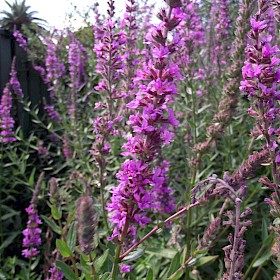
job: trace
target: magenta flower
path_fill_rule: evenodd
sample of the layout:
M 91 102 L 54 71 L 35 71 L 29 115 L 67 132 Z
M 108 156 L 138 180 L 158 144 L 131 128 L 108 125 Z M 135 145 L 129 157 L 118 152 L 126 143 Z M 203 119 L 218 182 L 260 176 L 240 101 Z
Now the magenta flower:
M 260 21 L 255 19 L 256 18 L 251 18 L 250 22 L 253 30 L 255 32 L 261 32 L 267 27 L 267 23 L 266 20 L 264 20 Z
M 42 223 L 37 213 L 37 209 L 32 204 L 27 208 L 25 209 L 28 214 L 28 217 L 27 228 L 22 232 L 24 236 L 23 243 L 23 247 L 26 247 L 27 249 L 22 250 L 22 255 L 27 258 L 31 259 L 39 254 L 39 250 L 35 247 L 39 247 L 41 244 L 41 240 L 40 235 L 42 230 L 37 226 L 41 224 L 43 224 Z
M 177 77 L 180 77 L 179 71 L 170 60 L 170 57 L 180 42 L 179 38 L 174 31 L 174 40 L 168 41 L 167 36 L 168 32 L 178 26 L 183 14 L 179 8 L 174 9 L 170 8 L 173 12 L 167 17 L 168 12 L 162 9 L 158 17 L 165 20 L 156 27 L 153 27 L 146 37 L 150 44 L 152 57 L 147 59 L 147 64 L 141 69 L 137 70 L 137 77 L 134 79 L 138 84 L 139 89 L 134 98 L 126 107 L 134 109 L 131 113 L 127 124 L 131 126 L 133 134 L 127 136 L 127 143 L 122 147 L 126 150 L 121 154 L 132 158 L 125 160 L 116 176 L 118 178 L 119 184 L 111 190 L 112 194 L 111 201 L 107 205 L 107 209 L 110 214 L 110 220 L 114 225 L 114 230 L 111 239 L 121 239 L 122 234 L 125 234 L 126 241 L 135 242 L 137 226 L 144 226 L 151 221 L 147 214 L 153 209 L 156 212 L 171 213 L 175 207 L 171 189 L 168 185 L 168 163 L 164 161 L 160 164 L 158 162 L 158 156 L 163 145 L 167 145 L 172 141 L 174 134 L 168 130 L 168 125 L 177 125 L 178 123 L 169 105 L 178 91 L 175 84 Z
M 1 98 L 0 109 L 0 141 L 4 143 L 7 143 L 16 141 L 16 139 L 14 136 L 13 130 L 14 126 L 14 120 L 11 116 L 10 112 L 12 107 L 12 95 L 9 89 L 8 83 L 4 89 L 3 94 Z
M 15 30 L 13 33 L 14 38 L 15 38 L 18 43 L 20 47 L 24 48 L 27 47 L 27 42 L 25 38 L 24 38 L 22 34 L 19 30 Z

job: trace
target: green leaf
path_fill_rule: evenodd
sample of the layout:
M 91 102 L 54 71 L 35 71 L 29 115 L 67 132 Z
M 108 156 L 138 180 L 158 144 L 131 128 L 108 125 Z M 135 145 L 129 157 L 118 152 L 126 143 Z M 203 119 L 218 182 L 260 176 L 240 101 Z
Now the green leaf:
M 36 168 L 33 168 L 33 169 L 29 177 L 29 181 L 28 181 L 30 186 L 33 187 L 34 185 L 34 181 L 35 183 L 34 178 L 36 170 Z
M 7 280 L 6 276 L 0 271 L 0 280 Z
M 262 239 L 263 241 L 267 239 L 268 235 L 268 226 L 267 222 L 265 218 L 263 218 L 262 221 Z
M 149 253 L 150 254 L 159 256 L 170 259 L 174 259 L 172 258 L 176 255 L 177 251 L 174 249 L 162 249 L 152 248 L 148 248 L 150 249 L 146 249 L 146 253 Z
M 66 243 L 67 242 L 65 242 L 62 240 L 56 239 L 56 246 L 59 250 L 60 254 L 64 257 L 67 257 L 72 256 L 72 252 L 71 250 Z
M 51 211 L 52 215 L 55 220 L 60 220 L 62 216 L 62 211 L 60 207 L 58 208 L 54 205 L 51 206 Z
M 48 226 L 55 232 L 60 235 L 61 235 L 61 231 L 59 227 L 58 225 L 57 227 L 57 224 L 46 216 L 42 215 L 40 215 L 41 217 Z
M 184 274 L 184 270 L 180 270 L 176 271 L 176 272 L 173 276 L 168 278 L 168 280 L 176 280 L 181 279 L 182 275 Z
M 0 247 L 0 251 L 8 247 L 21 232 L 19 230 L 18 232 L 14 232 L 10 234 L 8 238 L 7 237 L 3 243 L 2 243 Z
M 102 280 L 107 280 L 111 279 L 110 274 L 111 273 L 107 272 L 104 274 L 103 275 L 101 279 Z
M 141 257 L 144 253 L 145 250 L 144 249 L 140 249 L 131 253 L 122 260 L 126 261 L 134 261 Z
M 109 249 L 107 249 L 102 256 L 101 256 L 94 262 L 94 266 L 97 272 L 100 272 L 101 269 L 108 257 L 109 253 Z
M 172 275 L 180 266 L 180 253 L 178 252 L 174 257 L 169 268 L 167 275 L 168 276 Z
M 31 268 L 31 271 L 33 271 L 37 266 L 40 260 L 40 255 L 38 255 L 35 260 L 32 264 L 30 268 Z
M 68 265 L 61 261 L 57 260 L 56 263 L 56 265 L 58 268 L 63 274 L 66 279 L 71 280 L 76 280 L 77 278 L 75 274 Z
M 269 260 L 272 255 L 272 253 L 270 250 L 268 251 L 261 257 L 254 262 L 253 267 L 258 267 L 262 265 L 268 260 Z
M 76 230 L 75 222 L 73 222 L 70 227 L 67 235 L 66 240 L 68 247 L 72 250 L 73 250 L 76 244 L 77 235 Z
M 212 262 L 218 258 L 218 255 L 214 255 L 216 256 L 207 256 L 199 258 L 195 264 L 197 267 L 202 266 L 204 265 Z
M 153 274 L 153 270 L 150 268 L 148 271 L 146 278 L 146 280 L 153 280 L 154 278 Z

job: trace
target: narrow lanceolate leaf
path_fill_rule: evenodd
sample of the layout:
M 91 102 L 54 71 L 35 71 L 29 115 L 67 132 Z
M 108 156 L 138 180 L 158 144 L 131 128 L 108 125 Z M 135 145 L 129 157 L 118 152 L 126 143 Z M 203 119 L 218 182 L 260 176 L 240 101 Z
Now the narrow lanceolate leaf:
M 144 253 L 144 250 L 143 249 L 139 249 L 139 250 L 133 252 L 127 256 L 122 260 L 126 261 L 134 261 L 141 257 Z
M 72 256 L 72 251 L 68 246 L 63 240 L 56 239 L 56 246 L 58 249 L 60 253 L 63 257 L 67 257 Z
M 216 255 L 214 256 L 207 256 L 199 258 L 195 264 L 198 268 L 198 266 L 202 266 L 210 263 L 216 260 L 219 257 Z
M 107 249 L 102 256 L 99 257 L 94 263 L 95 270 L 98 272 L 100 272 L 101 269 L 107 259 L 109 255 L 109 249 Z
M 146 278 L 146 280 L 154 280 L 153 271 L 150 267 L 150 269 L 148 271 Z
M 62 211 L 60 207 L 57 207 L 54 205 L 51 206 L 51 211 L 52 215 L 55 220 L 60 220 L 62 216 Z
M 61 235 L 61 231 L 59 227 L 54 221 L 43 215 L 41 215 L 41 217 L 48 226 L 55 232 L 60 235 Z
M 76 232 L 76 226 L 75 222 L 73 222 L 70 227 L 67 235 L 66 240 L 68 246 L 72 251 L 75 246 L 76 244 L 77 235 Z
M 268 260 L 269 260 L 272 255 L 272 252 L 271 251 L 267 251 L 265 254 L 254 262 L 253 267 L 258 267 L 262 265 Z
M 172 275 L 180 266 L 180 253 L 178 252 L 174 257 L 172 261 L 169 269 L 167 275 L 168 276 Z

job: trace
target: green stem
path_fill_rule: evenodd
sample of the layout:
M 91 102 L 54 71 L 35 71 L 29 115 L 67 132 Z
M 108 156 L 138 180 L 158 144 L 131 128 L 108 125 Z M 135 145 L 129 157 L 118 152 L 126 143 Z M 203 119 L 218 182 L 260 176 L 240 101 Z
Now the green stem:
M 29 259 L 28 270 L 28 272 L 27 279 L 30 280 L 31 268 L 31 259 Z
M 187 214 L 187 224 L 186 241 L 187 250 L 186 259 L 188 259 L 191 255 L 191 236 L 192 230 L 191 232 L 192 214 L 192 209 L 190 209 Z M 193 174 L 190 189 L 191 190 L 194 186 L 196 178 L 197 169 L 195 167 L 195 170 L 193 172 Z M 186 267 L 185 279 L 188 280 L 189 278 L 189 269 L 190 268 Z M 198 216 L 198 212 L 196 208 L 196 216 Z
M 125 237 L 126 237 L 129 226 L 129 221 L 130 213 L 127 213 L 126 221 L 124 227 L 121 237 L 119 241 L 116 249 L 114 262 L 112 272 L 111 274 L 112 280 L 116 280 L 119 270 L 119 266 L 118 266 L 120 258 L 120 255 L 122 247 Z M 131 210 L 130 212 L 132 212 Z
M 104 181 L 104 167 L 101 166 L 99 169 L 99 175 L 100 185 L 101 199 L 102 209 L 105 225 L 106 228 L 109 233 L 110 229 L 110 227 L 109 229 L 107 214 L 105 206 L 105 197 L 104 190 L 105 186 Z
M 94 266 L 94 262 L 91 255 L 89 253 L 89 257 L 91 265 L 91 276 L 92 276 L 94 280 L 98 280 L 98 276 L 96 275 L 96 271 Z
M 260 265 L 255 272 L 251 280 L 256 280 L 258 275 L 260 272 L 262 268 L 262 265 Z

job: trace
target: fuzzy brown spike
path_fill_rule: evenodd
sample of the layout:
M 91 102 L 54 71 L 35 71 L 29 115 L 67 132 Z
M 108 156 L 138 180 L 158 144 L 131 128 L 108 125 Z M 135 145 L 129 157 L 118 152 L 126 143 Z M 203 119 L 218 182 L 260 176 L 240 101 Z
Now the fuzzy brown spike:
M 94 248 L 94 236 L 96 232 L 97 222 L 97 217 L 96 212 L 94 208 L 94 204 L 92 198 L 88 196 L 82 196 L 77 202 L 77 207 L 78 209 L 76 214 L 76 218 L 78 225 L 77 227 L 78 239 L 81 250 L 86 254 L 90 254 Z

